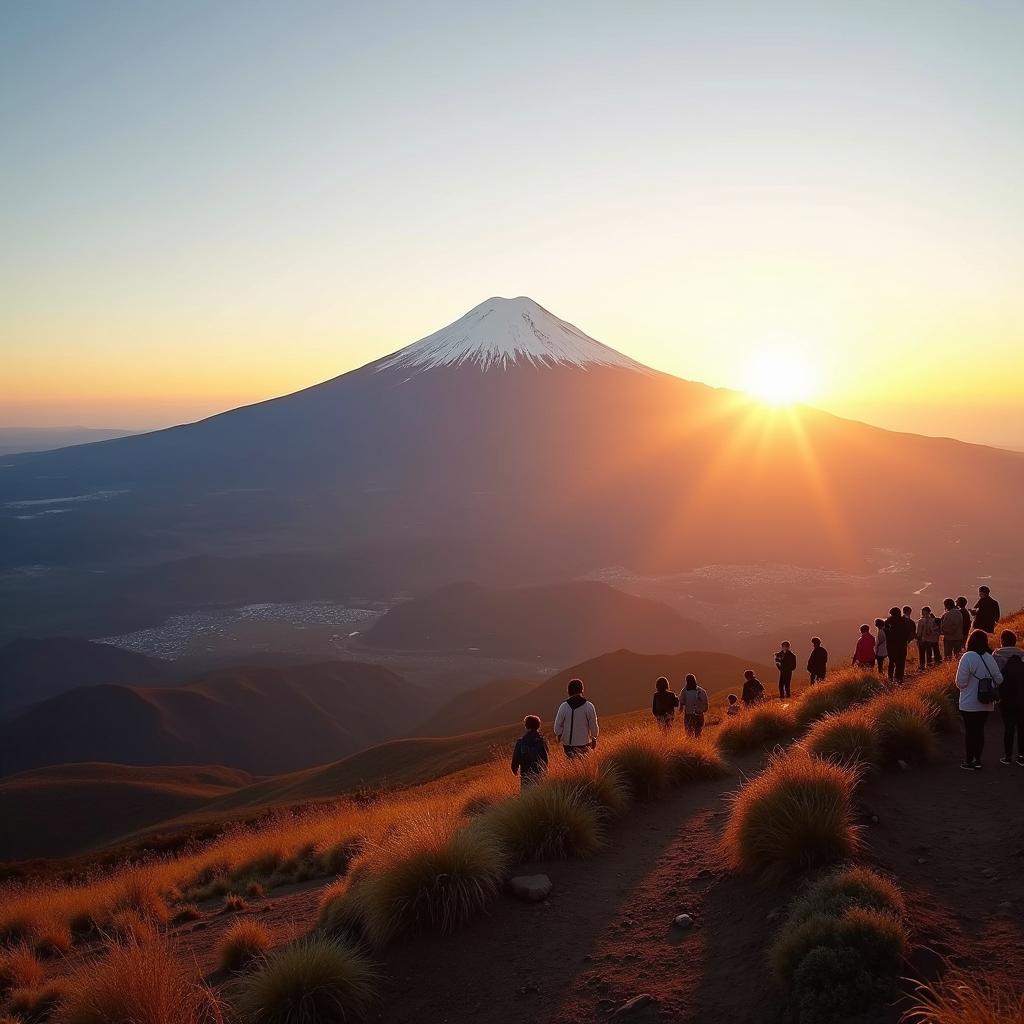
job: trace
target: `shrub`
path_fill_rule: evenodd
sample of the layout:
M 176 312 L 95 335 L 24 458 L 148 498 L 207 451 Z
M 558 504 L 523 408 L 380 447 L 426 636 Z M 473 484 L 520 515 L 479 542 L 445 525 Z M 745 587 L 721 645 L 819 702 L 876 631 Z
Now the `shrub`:
M 30 1022 L 35 1022 L 49 1019 L 54 1011 L 67 997 L 67 989 L 65 983 L 59 979 L 37 985 L 14 989 L 9 995 L 8 1006 L 12 1013 L 18 1014 Z
M 324 907 L 323 917 L 334 926 L 356 924 L 371 944 L 381 946 L 398 934 L 420 931 L 447 934 L 484 908 L 500 889 L 504 873 L 506 856 L 493 830 L 481 819 L 463 827 L 456 814 L 421 814 L 409 818 L 398 828 L 382 837 L 361 860 L 352 880 L 337 901 L 339 905 Z
M 907 1024 L 1019 1024 L 1024 1018 L 1024 993 L 1018 991 L 1007 981 L 999 982 L 955 969 L 950 971 L 937 983 L 920 983 L 917 987 L 918 1002 L 907 1011 L 902 1019 Z
M 218 961 L 223 970 L 234 972 L 246 969 L 256 960 L 265 954 L 272 947 L 272 936 L 267 926 L 254 918 L 246 918 L 237 921 L 225 930 L 218 946 Z
M 802 695 L 796 707 L 795 715 L 798 725 L 806 726 L 825 715 L 843 711 L 853 706 L 867 702 L 883 691 L 884 686 L 880 676 L 872 670 L 848 668 L 836 673 L 826 680 L 807 689 Z
M 880 747 L 878 733 L 870 716 L 864 708 L 856 708 L 844 712 L 827 714 L 813 725 L 804 739 L 804 745 L 808 751 L 818 757 L 849 763 L 878 764 L 880 759 Z
M 780 872 L 810 868 L 849 858 L 858 850 L 859 830 L 853 821 L 852 797 L 860 775 L 855 768 L 817 759 L 799 749 L 788 753 L 774 755 L 763 772 L 741 788 L 733 798 L 724 838 L 726 853 L 732 866 L 739 869 Z
M 879 737 L 881 755 L 884 761 L 892 763 L 900 759 L 911 764 L 922 764 L 929 760 L 934 753 L 935 741 L 932 725 L 936 712 L 913 693 L 898 693 L 883 697 L 873 703 L 870 710 L 873 721 Z
M 365 846 L 365 838 L 360 836 L 353 836 L 329 844 L 316 852 L 324 872 L 331 875 L 345 875 L 353 861 L 359 854 Z
M 187 923 L 203 919 L 203 914 L 195 904 L 187 903 L 180 906 L 173 918 L 173 922 L 177 924 Z
M 934 709 L 933 727 L 944 732 L 953 732 L 959 728 L 960 720 L 958 709 L 958 692 L 954 680 L 954 670 L 952 666 L 944 664 L 926 673 L 912 686 L 912 692 L 921 699 L 925 706 Z
M 874 974 L 866 968 L 857 950 L 846 947 L 819 946 L 809 952 L 797 970 L 793 988 L 800 1024 L 842 1024 L 861 1019 L 860 1015 L 886 1001 L 892 996 L 894 987 L 894 978 Z
M 726 721 L 718 731 L 717 744 L 720 749 L 731 754 L 740 754 L 764 749 L 791 738 L 796 730 L 796 720 L 792 708 L 778 703 L 766 703 L 743 711 L 738 715 Z
M 67 995 L 54 1016 L 55 1024 L 107 1024 L 129 1021 L 133 1024 L 222 1024 L 223 1019 L 219 1004 L 211 992 L 187 972 L 165 937 L 140 942 L 110 943 L 105 955 L 84 966 L 67 980 Z
M 631 728 L 617 735 L 606 744 L 602 751 L 600 761 L 617 769 L 633 797 L 642 800 L 652 799 L 666 788 L 670 780 L 670 770 L 666 744 L 662 736 L 653 728 Z
M 246 899 L 256 900 L 264 898 L 265 892 L 264 887 L 259 883 L 253 880 L 246 885 L 245 892 Z
M 787 923 L 796 924 L 816 914 L 838 916 L 852 907 L 858 907 L 892 913 L 901 919 L 905 913 L 905 903 L 901 892 L 896 884 L 886 877 L 868 868 L 855 866 L 836 869 L 821 877 L 793 902 L 787 916 Z
M 31 949 L 23 944 L 0 951 L 0 996 L 13 989 L 20 988 L 32 988 L 42 984 L 45 974 L 44 968 Z
M 141 941 L 155 938 L 157 933 L 154 924 L 149 920 L 140 915 L 137 911 L 124 909 L 119 911 L 112 915 L 104 930 L 109 937 L 121 940 L 130 940 Z
M 248 905 L 244 897 L 234 892 L 225 895 L 223 901 L 223 912 L 237 912 L 247 909 Z
M 542 786 L 574 790 L 588 802 L 608 815 L 619 816 L 629 808 L 630 792 L 619 766 L 593 757 L 585 757 L 562 761 L 550 770 Z
M 708 741 L 694 738 L 679 730 L 675 730 L 664 739 L 669 772 L 669 780 L 671 784 L 676 785 L 703 779 L 715 778 L 725 773 L 726 769 L 717 748 Z
M 354 947 L 340 941 L 323 937 L 308 937 L 272 955 L 261 969 L 241 982 L 234 1004 L 241 1024 L 346 1024 L 367 1019 L 376 1000 L 376 976 L 368 960 Z
M 32 945 L 35 952 L 41 956 L 47 956 L 69 953 L 73 945 L 71 931 L 67 924 L 61 921 L 53 920 L 48 920 L 41 923 L 32 934 Z
M 488 815 L 486 820 L 515 862 L 588 857 L 603 845 L 604 837 L 600 811 L 581 789 L 571 785 L 540 784 L 524 791 L 519 797 L 496 807 Z

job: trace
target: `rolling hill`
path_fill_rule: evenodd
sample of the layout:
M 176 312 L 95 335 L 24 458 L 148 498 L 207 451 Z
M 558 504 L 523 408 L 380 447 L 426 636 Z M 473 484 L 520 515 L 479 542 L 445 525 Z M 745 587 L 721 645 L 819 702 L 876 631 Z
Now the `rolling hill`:
M 533 587 L 493 588 L 467 582 L 454 584 L 393 607 L 367 631 L 363 639 L 367 645 L 395 650 L 471 650 L 490 655 L 574 661 L 613 647 L 644 651 L 714 646 L 712 634 L 698 623 L 687 620 L 663 603 L 630 595 L 602 583 L 582 581 Z
M 142 765 L 203 765 L 218 763 L 260 774 L 285 772 L 335 759 L 385 739 L 408 733 L 424 715 L 421 693 L 388 669 L 355 662 L 334 662 L 315 665 L 226 669 L 209 673 L 182 687 L 147 688 L 106 685 L 79 688 L 35 705 L 0 726 L 0 775 L 48 765 L 94 761 Z

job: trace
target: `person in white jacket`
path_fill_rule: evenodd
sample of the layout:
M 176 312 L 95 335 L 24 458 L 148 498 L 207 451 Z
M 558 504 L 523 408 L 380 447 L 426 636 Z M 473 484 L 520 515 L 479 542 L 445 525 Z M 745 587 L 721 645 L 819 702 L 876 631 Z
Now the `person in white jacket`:
M 566 757 L 575 757 L 583 755 L 596 747 L 599 731 L 598 719 L 594 705 L 583 696 L 584 684 L 580 679 L 571 679 L 567 688 L 568 698 L 559 706 L 554 720 L 553 731 L 558 742 L 562 744 Z
M 990 651 L 987 634 L 981 629 L 972 630 L 967 643 L 967 650 L 959 660 L 955 680 L 959 693 L 959 708 L 965 727 L 965 759 L 960 767 L 964 770 L 974 771 L 981 770 L 986 724 L 995 702 L 1002 676 L 998 663 Z
M 698 683 L 696 678 L 692 673 L 686 676 L 685 686 L 680 695 L 680 701 L 684 714 L 684 727 L 687 734 L 696 737 L 700 736 L 703 728 L 705 715 L 709 708 L 709 700 L 707 692 Z

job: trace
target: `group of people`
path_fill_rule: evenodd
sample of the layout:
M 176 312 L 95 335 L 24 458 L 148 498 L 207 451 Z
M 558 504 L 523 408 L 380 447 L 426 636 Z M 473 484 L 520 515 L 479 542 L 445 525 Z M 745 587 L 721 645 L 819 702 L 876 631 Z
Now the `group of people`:
M 1001 633 L 1001 647 L 992 652 L 989 640 L 1000 618 L 1000 609 L 987 586 L 980 586 L 978 602 L 969 610 L 967 598 L 946 598 L 941 618 L 925 605 L 916 620 L 911 606 L 891 607 L 888 617 L 875 619 L 875 635 L 868 624 L 862 625 L 851 664 L 884 673 L 894 685 L 904 682 L 909 647 L 916 641 L 921 670 L 943 661 L 959 659 L 955 678 L 965 733 L 964 770 L 980 771 L 988 716 L 999 703 L 1004 725 L 1004 754 L 1000 763 L 1024 765 L 1024 651 L 1012 630 Z M 597 747 L 599 728 L 595 705 L 585 697 L 583 681 L 575 678 L 568 683 L 567 696 L 557 710 L 552 732 L 568 759 L 584 756 Z M 709 706 L 709 696 L 693 674 L 686 675 L 684 688 L 676 695 L 665 676 L 657 679 L 651 707 L 653 717 L 663 730 L 671 730 L 678 710 L 682 713 L 686 733 L 699 738 Z M 524 720 L 525 732 L 515 745 L 510 766 L 525 788 L 536 782 L 547 769 L 550 755 L 539 717 L 529 714 Z M 753 670 L 746 670 L 740 695 L 728 694 L 726 713 L 730 717 L 765 700 L 765 687 Z M 780 699 L 789 699 L 798 658 L 787 640 L 775 655 Z M 828 653 L 819 637 L 813 637 L 806 667 L 811 685 L 825 679 L 828 669 Z

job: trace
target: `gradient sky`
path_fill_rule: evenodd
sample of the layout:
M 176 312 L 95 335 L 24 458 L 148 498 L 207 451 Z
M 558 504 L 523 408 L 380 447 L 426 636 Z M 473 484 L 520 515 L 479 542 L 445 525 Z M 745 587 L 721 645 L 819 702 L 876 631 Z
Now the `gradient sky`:
M 802 365 L 815 382 L 811 403 L 887 426 L 1024 447 L 1024 5 L 1018 2 L 568 3 L 68 3 L 15 1 L 0 8 L 0 424 L 156 427 L 324 380 L 431 332 L 490 295 L 528 295 L 596 337 L 660 369 L 717 385 L 741 386 L 763 353 Z

